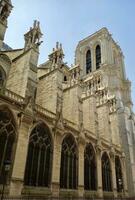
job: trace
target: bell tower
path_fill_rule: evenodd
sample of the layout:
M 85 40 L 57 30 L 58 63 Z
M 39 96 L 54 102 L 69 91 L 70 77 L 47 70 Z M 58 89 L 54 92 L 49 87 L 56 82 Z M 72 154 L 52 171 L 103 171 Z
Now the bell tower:
M 2 45 L 4 38 L 7 27 L 7 23 L 8 15 L 9 17 L 11 11 L 13 7 L 11 1 L 12 0 L 1 0 L 0 3 L 0 50 L 2 47 Z

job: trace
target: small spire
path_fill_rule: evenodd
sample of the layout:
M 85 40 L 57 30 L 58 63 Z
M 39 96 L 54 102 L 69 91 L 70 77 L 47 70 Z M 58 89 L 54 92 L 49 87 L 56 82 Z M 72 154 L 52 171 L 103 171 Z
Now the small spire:
M 56 49 L 60 48 L 59 47 L 59 42 L 56 42 Z
M 33 27 L 36 28 L 37 21 L 35 20 L 34 19 Z
M 42 36 L 42 34 L 40 28 L 40 22 L 36 20 L 34 20 L 33 27 L 30 27 L 30 30 L 24 35 L 25 39 L 25 50 L 26 50 L 32 47 L 36 47 L 36 48 L 41 44 L 40 40 Z
M 62 44 L 60 42 L 60 49 L 62 49 Z

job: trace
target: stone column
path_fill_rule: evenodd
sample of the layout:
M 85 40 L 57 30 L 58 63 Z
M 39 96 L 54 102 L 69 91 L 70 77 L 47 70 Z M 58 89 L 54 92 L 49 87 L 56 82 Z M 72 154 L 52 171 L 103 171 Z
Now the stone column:
M 51 185 L 52 193 L 53 197 L 57 197 L 59 196 L 60 180 L 60 172 L 61 156 L 61 136 L 60 132 L 56 132 L 55 134 L 54 141 L 53 157 L 52 172 L 52 181 Z
M 110 155 L 111 161 L 110 159 L 111 163 L 112 177 L 112 188 L 115 199 L 117 196 L 117 191 L 116 178 L 115 164 L 115 154 L 111 152 Z
M 25 171 L 25 167 L 27 155 L 28 144 L 29 140 L 29 131 L 32 124 L 32 121 L 30 117 L 28 116 L 24 116 L 21 123 L 20 127 L 18 131 L 18 136 L 17 140 L 16 153 L 15 155 L 13 168 L 11 180 L 10 189 L 10 195 L 21 195 L 22 190 L 23 186 L 24 175 Z
M 92 67 L 92 71 L 95 71 L 96 69 L 96 64 L 95 51 L 95 47 L 94 49 L 92 45 L 91 52 L 91 59 Z
M 84 195 L 84 154 L 85 142 L 83 138 L 81 139 L 79 139 L 78 150 L 79 155 L 78 156 L 78 195 L 79 197 L 83 197 Z
M 98 197 L 102 198 L 103 196 L 102 180 L 102 170 L 101 155 L 101 149 L 98 145 L 96 149 L 96 153 L 97 167 L 97 187 Z
M 124 152 L 121 159 L 122 160 L 121 165 L 122 163 L 122 168 L 123 182 L 123 195 L 127 197 L 128 195 L 128 191 L 127 182 L 126 169 L 125 157 Z
M 101 63 L 103 64 L 107 63 L 107 48 L 106 41 L 103 37 L 102 39 L 101 46 Z

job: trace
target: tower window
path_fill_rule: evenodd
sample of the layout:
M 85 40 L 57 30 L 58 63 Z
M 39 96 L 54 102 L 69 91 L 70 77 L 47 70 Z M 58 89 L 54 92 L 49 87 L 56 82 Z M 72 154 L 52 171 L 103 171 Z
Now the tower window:
M 89 49 L 86 54 L 86 73 L 87 75 L 90 71 L 91 73 L 92 68 L 91 55 L 91 51 Z
M 65 75 L 64 77 L 64 81 L 66 82 L 67 81 L 67 77 Z
M 101 60 L 101 48 L 98 44 L 96 47 L 96 69 L 99 69 L 100 68 Z

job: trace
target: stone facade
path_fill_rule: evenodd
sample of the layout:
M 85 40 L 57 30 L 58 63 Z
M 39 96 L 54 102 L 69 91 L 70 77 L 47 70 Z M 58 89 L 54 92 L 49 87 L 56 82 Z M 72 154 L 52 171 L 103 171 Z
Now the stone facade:
M 35 21 L 32 28 L 24 35 L 25 44 L 23 49 L 3 49 L 3 43 L 7 25 L 7 19 L 12 7 L 11 1 L 7 0 L 1 0 L 0 3 L 0 106 L 0 143 L 2 147 L 3 153 L 0 153 L 0 177 L 2 181 L 3 160 L 7 159 L 11 161 L 11 169 L 7 177 L 8 186 L 6 191 L 11 195 L 39 195 L 50 196 L 103 197 L 135 196 L 135 116 L 132 109 L 131 93 L 130 89 L 131 85 L 130 81 L 126 78 L 125 71 L 123 54 L 120 48 L 115 42 L 106 28 L 103 28 L 97 32 L 79 42 L 76 48 L 75 55 L 75 64 L 70 67 L 63 61 L 64 55 L 62 45 L 57 43 L 47 61 L 39 66 L 37 66 L 39 54 L 40 39 L 42 35 L 39 22 Z M 51 154 L 52 158 L 49 162 L 49 171 L 45 178 L 50 177 L 47 183 L 41 184 L 40 172 L 41 162 L 41 154 L 38 158 L 39 163 L 32 164 L 33 160 L 29 164 L 29 156 L 31 141 L 34 141 L 32 133 L 39 137 L 36 141 L 43 139 L 38 130 L 42 124 L 45 127 L 40 130 L 47 136 L 51 142 L 50 147 Z M 64 164 L 63 157 L 64 142 L 67 147 L 66 138 L 72 138 L 73 145 L 68 153 L 73 152 L 76 160 L 71 163 L 68 157 L 69 169 L 67 167 L 68 164 Z M 14 142 L 10 142 L 10 156 L 6 156 L 3 149 L 9 148 L 3 135 L 9 133 L 13 134 L 14 129 Z M 90 144 L 94 157 L 94 168 L 86 164 L 87 159 L 86 146 Z M 36 174 L 36 182 L 31 176 L 31 184 L 27 172 L 27 168 L 29 171 L 32 165 L 36 167 L 32 169 Z M 66 184 L 62 178 L 62 169 L 63 165 L 67 169 L 68 175 L 63 171 L 68 178 Z M 104 173 L 104 157 L 108 160 L 108 167 Z M 89 169 L 93 170 L 93 176 L 88 179 Z M 119 172 L 121 176 L 118 174 L 117 159 L 120 164 Z M 13 128 L 9 128 L 7 121 L 9 115 L 9 122 Z M 86 182 L 91 180 L 91 185 Z M 104 176 L 107 170 L 109 174 Z M 72 168 L 76 162 L 75 168 Z M 95 179 L 93 178 L 95 172 Z M 103 179 L 106 177 L 107 181 Z

